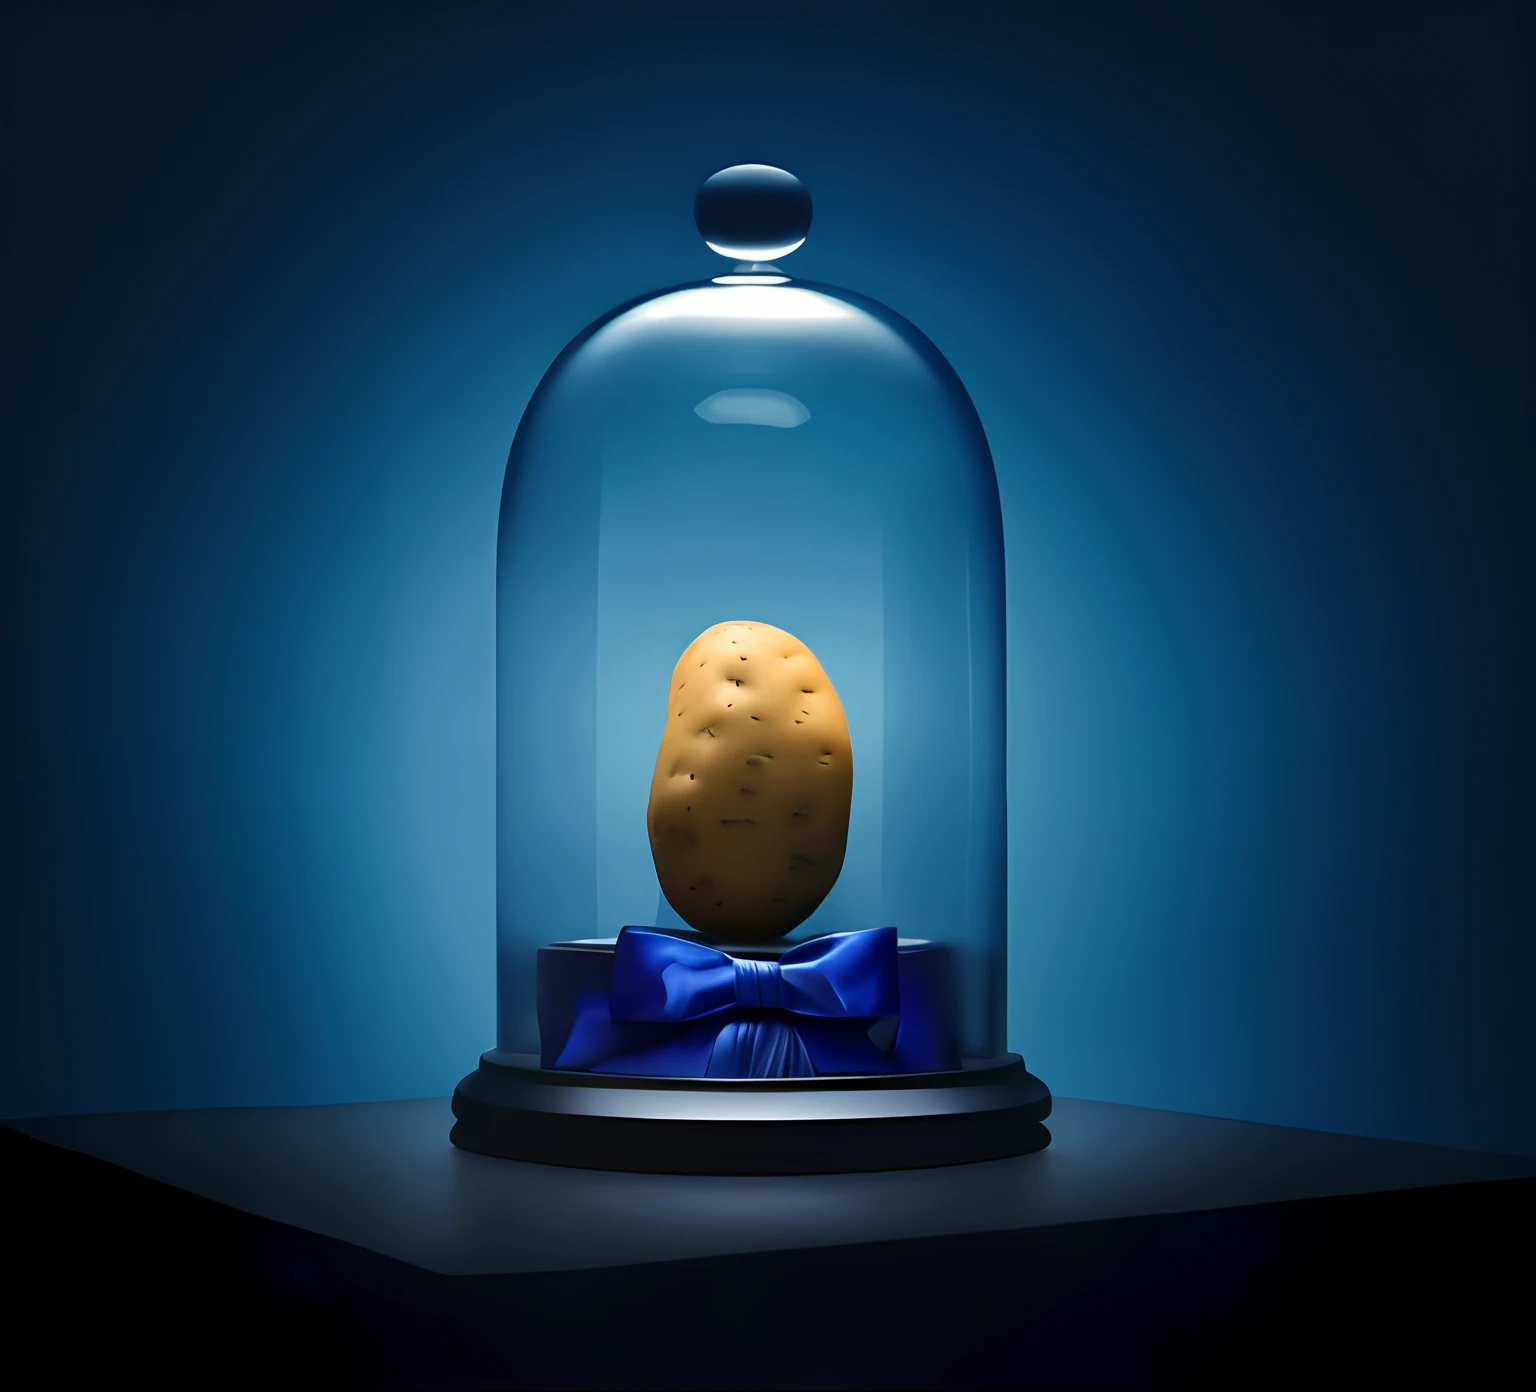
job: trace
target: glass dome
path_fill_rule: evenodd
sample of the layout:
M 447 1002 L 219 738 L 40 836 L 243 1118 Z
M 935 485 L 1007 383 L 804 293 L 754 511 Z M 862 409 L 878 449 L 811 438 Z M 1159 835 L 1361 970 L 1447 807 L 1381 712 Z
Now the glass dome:
M 827 935 L 894 927 L 904 950 L 934 944 L 945 958 L 939 1008 L 967 1067 L 1006 1053 L 1005 652 L 1002 530 L 995 473 L 983 429 L 959 377 L 924 334 L 892 309 L 850 291 L 797 280 L 762 258 L 622 305 L 582 332 L 551 366 L 526 410 L 510 453 L 500 513 L 497 593 L 498 1052 L 551 1057 L 539 956 L 555 943 L 603 949 L 626 927 L 651 927 L 686 942 L 712 942 L 740 960 L 771 959 Z M 709 921 L 688 901 L 697 867 L 672 874 L 656 799 L 679 791 L 695 741 L 731 740 L 716 747 L 710 834 L 739 837 L 732 852 L 802 861 L 776 822 L 804 808 L 759 814 L 792 758 L 767 766 L 769 740 L 827 770 L 852 755 L 840 873 L 836 789 L 821 834 L 823 881 L 764 930 L 730 932 L 730 904 Z M 796 180 L 723 173 L 704 187 L 695 212 L 709 246 L 730 256 L 786 255 L 805 238 L 810 204 Z M 737 707 L 723 662 L 737 633 L 760 662 L 805 661 L 836 693 L 788 685 Z M 841 703 L 846 745 L 795 730 L 812 712 L 792 696 Z M 680 711 L 681 656 L 698 641 L 707 693 Z

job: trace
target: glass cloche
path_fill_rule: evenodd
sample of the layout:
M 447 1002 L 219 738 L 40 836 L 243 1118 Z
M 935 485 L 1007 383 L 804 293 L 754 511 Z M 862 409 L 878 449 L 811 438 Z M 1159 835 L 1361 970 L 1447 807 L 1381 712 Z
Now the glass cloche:
M 628 302 L 578 334 L 549 369 L 524 413 L 508 462 L 499 523 L 497 616 L 497 1043 L 454 1095 L 458 1145 L 519 1158 L 610 1168 L 758 1172 L 889 1168 L 987 1158 L 1043 1146 L 1050 1094 L 1007 1049 L 1004 548 L 996 480 L 984 431 L 961 381 L 931 341 L 893 310 L 850 291 L 795 280 L 781 265 L 810 229 L 810 195 L 789 172 L 744 164 L 713 175 L 699 191 L 694 216 L 709 250 L 726 258 L 712 277 Z

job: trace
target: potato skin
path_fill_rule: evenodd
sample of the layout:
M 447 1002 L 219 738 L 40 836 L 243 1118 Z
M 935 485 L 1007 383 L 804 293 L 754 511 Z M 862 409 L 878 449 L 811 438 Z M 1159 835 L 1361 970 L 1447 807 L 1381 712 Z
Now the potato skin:
M 686 924 L 721 941 L 764 943 L 790 932 L 811 914 L 834 886 L 845 857 L 853 777 L 848 725 L 839 698 L 820 663 L 804 644 L 779 628 L 754 621 L 732 621 L 707 628 L 685 649 L 672 674 L 666 720 L 650 791 L 646 824 L 661 891 Z

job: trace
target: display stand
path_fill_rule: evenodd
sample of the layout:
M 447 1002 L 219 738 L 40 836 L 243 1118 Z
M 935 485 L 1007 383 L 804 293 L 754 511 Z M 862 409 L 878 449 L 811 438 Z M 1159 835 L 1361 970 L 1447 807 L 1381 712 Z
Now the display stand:
M 953 1072 L 783 1080 L 730 1080 L 614 1077 L 542 1069 L 536 1056 L 491 1051 L 454 1092 L 452 1141 L 461 1148 L 506 1158 L 585 1168 L 680 1174 L 803 1174 L 919 1168 L 995 1159 L 1041 1150 L 1051 1139 L 1042 1123 L 1051 1112 L 1051 1094 L 1014 1053 Z

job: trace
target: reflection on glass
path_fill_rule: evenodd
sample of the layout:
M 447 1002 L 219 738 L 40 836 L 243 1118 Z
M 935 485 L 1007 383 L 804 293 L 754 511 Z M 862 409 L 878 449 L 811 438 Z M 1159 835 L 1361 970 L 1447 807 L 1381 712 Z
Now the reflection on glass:
M 760 388 L 733 388 L 714 393 L 694 407 L 695 413 L 705 420 L 715 424 L 741 424 L 791 428 L 801 425 L 810 418 L 810 413 L 801 401 L 786 393 Z

